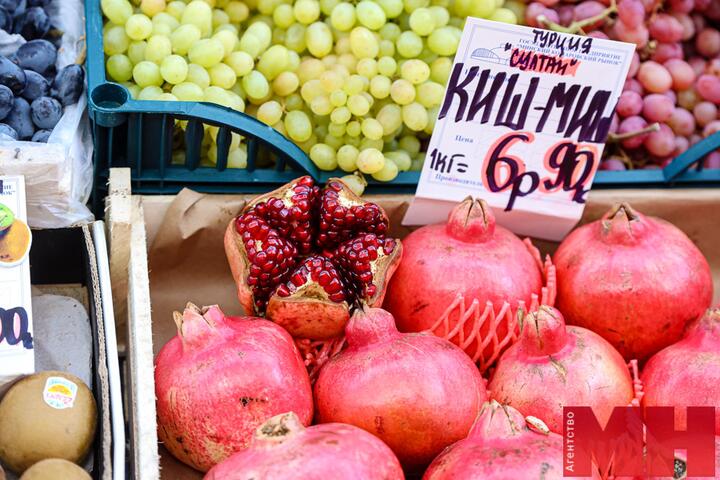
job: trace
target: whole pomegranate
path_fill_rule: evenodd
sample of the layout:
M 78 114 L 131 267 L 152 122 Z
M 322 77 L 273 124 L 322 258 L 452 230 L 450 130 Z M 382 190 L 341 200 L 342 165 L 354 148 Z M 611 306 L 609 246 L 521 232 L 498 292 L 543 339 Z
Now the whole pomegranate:
M 520 300 L 529 304 L 533 294 L 540 294 L 542 287 L 542 271 L 522 241 L 511 232 L 496 224 L 494 216 L 486 202 L 468 197 L 450 212 L 447 223 L 422 227 L 403 239 L 404 257 L 390 284 L 384 307 L 395 316 L 400 331 L 413 332 L 431 329 L 459 293 L 468 301 L 478 300 L 483 308 L 488 301 L 499 309 L 507 301 L 516 309 Z M 473 357 L 478 348 L 477 341 L 464 347 L 467 353 Z M 488 322 L 480 332 L 481 339 L 492 333 Z M 507 324 L 501 323 L 497 328 L 505 330 L 496 332 L 502 339 L 507 333 Z M 489 356 L 494 344 L 488 344 L 485 356 Z M 443 337 L 442 327 L 437 327 L 434 333 Z M 451 339 L 460 345 L 463 335 Z
M 566 325 L 560 312 L 552 307 L 541 306 L 538 310 L 525 316 L 519 341 L 502 354 L 488 386 L 491 397 L 520 411 L 523 415 L 541 418 L 553 432 L 559 433 L 563 431 L 563 406 L 591 406 L 602 426 L 608 420 L 615 406 L 628 406 L 634 397 L 633 383 L 628 368 L 620 354 L 603 338 L 591 331 L 584 328 Z
M 298 417 L 292 412 L 272 417 L 258 428 L 249 448 L 233 455 L 215 467 L 205 476 L 205 480 L 246 480 L 250 479 L 275 480 L 342 479 L 347 480 L 404 480 L 404 475 L 400 464 L 390 448 L 377 438 L 357 427 L 338 423 L 321 424 L 305 428 Z
M 568 323 L 589 328 L 602 336 L 617 348 L 626 360 L 635 359 L 644 360 L 661 349 L 680 339 L 687 324 L 699 317 L 711 303 L 713 286 L 709 265 L 697 247 L 676 227 L 658 218 L 644 216 L 625 203 L 614 207 L 599 220 L 580 227 L 567 236 L 554 255 L 554 262 L 557 269 L 557 306 L 567 318 Z
M 266 320 L 250 317 L 226 317 L 217 305 L 201 309 L 189 303 L 183 314 L 174 313 L 179 333 L 158 352 L 155 368 L 155 385 L 157 401 L 158 434 L 165 447 L 179 460 L 201 471 L 206 471 L 235 452 L 247 447 L 255 429 L 269 417 L 288 411 L 294 411 L 305 425 L 310 424 L 313 416 L 312 392 L 307 372 L 293 340 L 282 328 Z
M 379 437 L 392 449 L 406 468 L 413 469 L 426 466 L 444 447 L 464 437 L 469 430 L 478 411 L 487 397 L 482 377 L 470 358 L 451 343 L 428 333 L 402 334 L 396 329 L 393 317 L 385 310 L 366 307 L 355 311 L 346 329 L 347 348 L 329 360 L 321 370 L 315 386 L 315 397 L 319 422 L 340 422 L 357 426 Z
M 509 406 L 501 405 L 494 400 L 484 404 L 480 413 L 468 436 L 464 439 L 445 449 L 432 463 L 424 475 L 423 480 L 472 480 L 483 479 L 506 480 L 530 479 L 559 480 L 570 477 L 563 477 L 563 439 L 559 434 L 528 429 L 525 418 L 519 411 Z M 598 473 L 594 470 L 592 479 L 600 479 Z
M 648 476 L 642 476 L 634 477 L 634 480 L 674 480 L 678 479 L 687 480 L 720 480 L 720 436 L 715 436 L 715 475 L 711 477 L 707 476 L 687 476 L 688 465 L 687 460 L 687 455 L 682 451 L 677 454 L 674 461 L 674 474 L 672 477 L 668 476 L 664 477 Z M 628 480 L 628 477 L 616 477 L 616 480 Z
M 715 434 L 720 436 L 720 307 L 708 310 L 697 322 L 690 327 L 682 340 L 662 350 L 650 359 L 643 370 L 641 378 L 645 393 L 642 401 L 644 406 L 666 406 L 681 407 L 675 409 L 676 425 L 681 429 L 685 429 L 686 415 L 685 406 L 716 406 Z
M 246 312 L 260 314 L 281 325 L 294 337 L 322 340 L 341 335 L 348 320 L 351 307 L 361 301 L 373 306 L 382 305 L 387 281 L 395 270 L 402 254 L 402 246 L 398 240 L 385 237 L 389 222 L 385 213 L 377 204 L 362 201 L 340 180 L 331 178 L 322 192 L 310 176 L 305 176 L 248 203 L 241 214 L 228 225 L 225 237 L 225 250 L 237 287 L 239 299 Z

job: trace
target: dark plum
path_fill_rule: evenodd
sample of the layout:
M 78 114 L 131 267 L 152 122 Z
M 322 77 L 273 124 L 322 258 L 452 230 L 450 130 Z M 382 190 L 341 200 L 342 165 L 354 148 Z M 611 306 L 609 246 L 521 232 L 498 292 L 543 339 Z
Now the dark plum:
M 0 85 L 0 121 L 9 113 L 13 106 L 13 101 L 14 97 L 12 92 L 9 88 L 4 85 Z
M 30 102 L 40 97 L 49 95 L 50 89 L 50 84 L 47 79 L 40 74 L 31 70 L 25 70 L 26 80 L 26 84 L 25 88 L 22 92 L 21 96 Z
M 26 10 L 24 15 L 15 17 L 15 24 L 13 29 L 13 33 L 17 33 L 29 40 L 44 37 L 48 32 L 51 26 L 49 17 L 43 8 L 39 7 L 31 7 Z
M 11 14 L 4 8 L 0 6 L 0 29 L 8 32 L 12 31 L 13 19 Z
M 62 69 L 55 78 L 52 86 L 53 90 L 53 96 L 58 99 L 63 106 L 71 105 L 76 103 L 83 91 L 84 83 L 84 72 L 81 66 L 75 64 L 71 64 Z
M 4 122 L 13 128 L 17 132 L 19 140 L 26 140 L 31 138 L 35 130 L 31 116 L 31 111 L 30 106 L 26 100 L 20 97 L 16 97 L 13 102 L 13 108 L 5 118 Z
M 24 69 L 32 70 L 42 75 L 46 75 L 51 68 L 54 67 L 57 57 L 57 51 L 54 45 L 48 41 L 43 39 L 35 39 L 27 42 L 19 47 L 16 53 L 20 66 Z
M 13 139 L 16 140 L 18 139 L 18 135 L 16 131 L 10 126 L 4 123 L 0 123 L 0 138 L 1 140 L 1 135 L 5 135 L 9 136 Z
M 4 85 L 11 89 L 14 94 L 16 95 L 20 94 L 25 87 L 26 81 L 26 77 L 24 71 L 17 65 L 4 56 L 0 56 L 0 85 Z
M 31 105 L 31 115 L 33 123 L 40 129 L 53 129 L 60 119 L 62 115 L 63 111 L 62 107 L 56 99 L 49 97 L 40 97 L 33 101 Z
M 51 133 L 51 130 L 38 130 L 33 135 L 31 139 L 32 142 L 45 143 L 47 143 L 49 137 Z
M 4 8 L 7 11 L 11 14 L 15 12 L 20 2 L 17 0 L 0 0 L 0 7 Z

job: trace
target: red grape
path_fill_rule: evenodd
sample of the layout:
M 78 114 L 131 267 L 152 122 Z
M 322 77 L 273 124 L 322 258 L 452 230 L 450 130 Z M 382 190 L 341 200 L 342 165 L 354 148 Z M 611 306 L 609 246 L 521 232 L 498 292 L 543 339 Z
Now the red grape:
M 678 93 L 678 105 L 688 110 L 692 110 L 696 104 L 701 100 L 693 88 L 688 89 Z
M 620 171 L 628 169 L 625 164 L 620 157 L 615 156 L 611 156 L 602 162 L 599 167 L 600 170 L 613 171 Z
M 718 110 L 716 106 L 712 103 L 707 101 L 703 101 L 695 105 L 693 109 L 693 114 L 697 122 L 700 127 L 704 127 L 711 122 L 717 119 L 718 114 Z
M 619 40 L 630 43 L 635 43 L 638 48 L 643 48 L 647 43 L 649 39 L 649 33 L 647 29 L 643 24 L 636 27 L 629 27 L 621 21 L 617 21 L 613 26 L 613 32 L 615 37 Z
M 662 65 L 669 71 L 673 81 L 673 89 L 677 91 L 681 91 L 691 87 L 695 80 L 695 72 L 689 64 L 683 60 L 676 58 L 674 58 L 667 61 Z
M 714 134 L 718 132 L 720 132 L 720 120 L 714 120 L 706 125 L 703 129 L 702 133 L 704 137 L 707 137 Z
M 694 0 L 669 0 L 668 4 L 669 4 L 671 12 L 676 13 L 680 13 L 685 14 L 689 13 L 694 9 L 695 4 Z
M 707 58 L 711 58 L 717 56 L 720 52 L 720 33 L 718 30 L 711 28 L 703 28 L 697 35 L 695 41 L 695 47 L 698 53 Z
M 703 164 L 704 168 L 711 169 L 720 169 L 720 151 L 714 151 L 707 155 L 704 160 Z
M 662 157 L 670 155 L 673 151 L 675 147 L 675 136 L 671 128 L 664 124 L 660 124 L 660 130 L 650 133 L 645 139 L 643 143 L 645 147 L 651 154 Z
M 674 108 L 674 102 L 666 96 L 662 94 L 651 94 L 644 97 L 643 101 L 642 116 L 650 122 L 664 122 L 672 115 Z
M 670 89 L 672 85 L 672 78 L 669 72 L 659 63 L 651 61 L 646 61 L 641 66 L 638 72 L 637 78 L 645 89 L 653 93 L 661 93 Z
M 691 17 L 685 13 L 673 13 L 673 16 L 680 22 L 683 27 L 683 35 L 682 40 L 686 41 L 690 39 L 694 36 L 695 32 L 695 25 Z M 693 0 L 688 0 L 692 3 L 693 3 Z
M 716 104 L 720 104 L 720 77 L 709 74 L 704 74 L 699 76 L 695 84 L 695 88 L 702 98 Z
M 639 131 L 648 126 L 644 118 L 637 116 L 631 116 L 623 120 L 620 124 L 618 131 L 619 134 L 632 133 Z M 631 149 L 640 147 L 648 134 L 643 134 L 620 141 L 625 148 Z
M 702 75 L 705 71 L 707 64 L 706 60 L 700 57 L 693 57 L 688 60 L 689 65 L 693 68 L 696 76 Z
M 652 55 L 651 59 L 656 62 L 660 63 L 664 63 L 670 59 L 682 59 L 684 55 L 681 44 L 679 43 L 658 43 Z
M 652 20 L 649 25 L 650 36 L 660 42 L 667 43 L 677 42 L 681 40 L 683 35 L 684 30 L 681 23 L 671 15 L 658 12 Z
M 683 108 L 678 108 L 673 109 L 673 112 L 667 121 L 668 126 L 673 130 L 676 135 L 688 137 L 694 133 L 696 128 L 696 123 L 694 115 L 689 111 Z
M 644 89 L 638 80 L 634 78 L 628 78 L 624 84 L 623 91 L 632 91 L 637 93 L 640 95 L 644 95 Z
M 645 18 L 645 9 L 641 1 L 637 0 L 621 0 L 617 5 L 618 18 L 628 27 L 636 27 L 642 24 Z
M 621 117 L 627 117 L 637 115 L 643 110 L 643 99 L 640 94 L 634 91 L 624 91 L 620 96 L 618 100 L 616 111 Z
M 679 135 L 675 137 L 675 148 L 672 154 L 673 158 L 678 156 L 686 151 L 689 147 L 689 141 L 687 137 Z

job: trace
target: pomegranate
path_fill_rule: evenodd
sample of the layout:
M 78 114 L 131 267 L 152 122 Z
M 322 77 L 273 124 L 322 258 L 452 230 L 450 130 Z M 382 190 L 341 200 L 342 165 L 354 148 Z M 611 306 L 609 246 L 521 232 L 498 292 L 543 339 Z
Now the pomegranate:
M 687 462 L 687 456 L 683 452 L 679 452 L 674 461 L 674 475 L 665 477 L 648 476 L 636 477 L 632 480 L 672 480 L 676 479 L 687 480 L 720 480 L 720 436 L 715 436 L 715 475 L 711 477 L 705 476 L 701 477 L 697 476 L 687 476 L 688 465 Z M 627 477 L 617 478 L 614 480 L 627 480 Z
M 237 287 L 239 300 L 246 311 L 262 315 L 284 327 L 294 337 L 322 340 L 341 335 L 349 318 L 350 309 L 361 300 L 373 306 L 382 305 L 387 281 L 395 270 L 402 254 L 402 246 L 398 240 L 385 237 L 389 222 L 385 213 L 377 204 L 362 201 L 339 179 L 331 179 L 322 191 L 308 175 L 249 202 L 239 216 L 229 223 L 225 237 L 225 250 Z
M 427 465 L 444 447 L 464 437 L 469 430 L 478 411 L 487 397 L 482 377 L 470 358 L 450 342 L 428 333 L 402 334 L 397 329 L 392 315 L 381 309 L 364 307 L 355 311 L 346 329 L 347 348 L 329 360 L 321 370 L 315 385 L 315 396 L 319 422 L 340 422 L 357 426 L 379 437 L 393 450 L 404 466 L 412 470 Z
M 249 448 L 233 455 L 222 463 L 216 466 L 205 476 L 205 480 L 245 480 L 249 479 L 282 480 L 332 479 L 355 480 L 403 480 L 404 476 L 401 466 L 392 451 L 379 439 L 357 427 L 338 423 L 319 424 L 305 429 L 298 416 L 291 412 L 271 418 L 258 428 Z
M 459 293 L 467 301 L 478 300 L 483 307 L 488 301 L 498 308 L 508 301 L 514 309 L 522 302 L 529 304 L 534 294 L 540 294 L 542 287 L 542 273 L 539 266 L 522 241 L 509 231 L 495 223 L 494 215 L 486 202 L 468 197 L 450 212 L 447 223 L 422 227 L 403 239 L 404 258 L 389 286 L 385 307 L 395 316 L 400 331 L 415 332 L 435 328 L 434 333 L 444 337 L 443 327 L 434 325 Z M 467 335 L 452 337 L 453 342 L 463 347 L 470 356 L 477 357 L 478 341 L 462 346 Z M 501 323 L 496 327 L 500 338 L 507 336 L 507 324 Z M 490 324 L 484 324 L 480 333 L 480 339 L 497 332 L 490 332 Z M 489 357 L 494 346 L 491 342 L 486 347 L 485 358 Z M 459 317 L 450 320 L 459 323 Z
M 686 429 L 685 406 L 711 406 L 720 407 L 720 307 L 708 310 L 697 322 L 690 327 L 682 340 L 662 350 L 650 359 L 643 370 L 641 378 L 645 393 L 643 399 L 643 406 L 666 406 L 681 407 L 675 409 L 676 425 L 681 429 Z M 720 408 L 716 408 L 715 434 L 720 436 Z
M 502 403 L 510 405 L 526 415 L 542 419 L 553 432 L 559 433 L 563 432 L 563 420 L 562 407 L 575 405 L 590 406 L 603 426 L 607 422 L 615 406 L 628 406 L 634 397 L 633 382 L 626 364 L 618 352 L 600 336 L 584 328 L 566 325 L 560 312 L 552 307 L 541 306 L 538 310 L 525 316 L 519 340 L 500 357 L 488 388 L 492 397 Z
M 480 413 L 468 436 L 464 439 L 447 448 L 431 463 L 422 480 L 465 480 L 488 479 L 506 480 L 529 479 L 559 480 L 572 477 L 563 477 L 563 441 L 560 435 L 547 431 L 545 426 L 536 419 L 527 421 L 519 411 L 509 406 L 501 405 L 494 400 L 484 404 Z M 592 478 L 599 479 L 598 473 L 594 470 Z M 533 425 L 533 429 L 528 428 L 528 424 Z
M 225 317 L 219 307 L 214 306 L 201 309 L 189 303 L 183 314 L 174 313 L 179 333 L 163 347 L 156 358 L 155 379 L 159 439 L 175 457 L 198 470 L 206 471 L 235 452 L 247 447 L 255 429 L 269 417 L 288 411 L 294 411 L 305 425 L 310 424 L 313 416 L 312 392 L 307 372 L 292 338 L 280 327 L 266 320 L 249 317 Z
M 700 316 L 710 305 L 713 287 L 709 265 L 697 247 L 676 227 L 660 219 L 645 216 L 623 203 L 614 207 L 599 220 L 585 225 L 572 232 L 560 245 L 554 257 L 558 282 L 558 297 L 557 306 L 567 318 L 568 323 L 592 329 L 613 344 L 627 360 L 635 358 L 642 361 L 663 348 L 679 340 L 686 325 Z

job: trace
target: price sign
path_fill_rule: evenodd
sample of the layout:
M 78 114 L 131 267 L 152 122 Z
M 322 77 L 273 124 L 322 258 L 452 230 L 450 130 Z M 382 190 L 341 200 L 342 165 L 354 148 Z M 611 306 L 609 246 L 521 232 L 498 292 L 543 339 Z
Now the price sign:
M 630 44 L 472 18 L 468 18 L 456 55 L 444 98 L 428 149 L 416 196 L 402 224 L 409 225 L 443 222 L 454 203 L 470 195 L 484 199 L 493 207 L 499 222 L 517 233 L 556 240 L 562 238 L 579 220 L 599 162 L 618 98 L 622 90 L 635 47 Z

